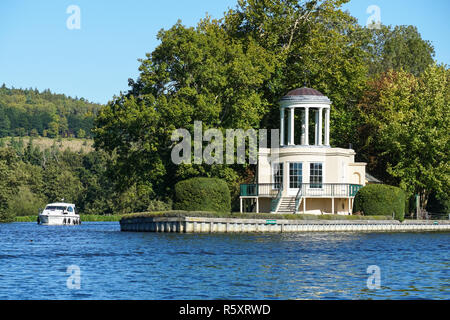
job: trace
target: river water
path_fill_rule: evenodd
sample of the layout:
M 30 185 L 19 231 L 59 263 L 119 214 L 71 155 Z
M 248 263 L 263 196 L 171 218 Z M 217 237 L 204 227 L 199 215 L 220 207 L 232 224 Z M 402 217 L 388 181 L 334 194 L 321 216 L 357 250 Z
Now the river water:
M 39 226 L 34 223 L 0 224 L 0 299 L 168 299 L 403 299 L 450 299 L 449 233 L 308 233 L 286 234 L 176 234 L 130 233 L 120 232 L 119 222 L 93 222 L 71 227 Z

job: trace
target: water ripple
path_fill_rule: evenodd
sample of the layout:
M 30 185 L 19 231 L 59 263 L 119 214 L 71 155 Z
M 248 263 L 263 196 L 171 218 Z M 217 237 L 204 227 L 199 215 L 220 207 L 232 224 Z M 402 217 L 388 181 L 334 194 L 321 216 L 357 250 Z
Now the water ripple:
M 0 224 L 0 299 L 246 299 L 449 299 L 450 270 L 449 265 L 450 234 L 445 233 L 362 233 L 244 234 L 204 234 L 198 235 L 178 234 L 122 233 L 117 222 L 109 223 L 86 223 L 72 228 L 39 226 L 33 223 Z M 371 265 L 378 265 L 381 271 L 381 290 L 371 290 L 367 289 L 367 268 Z M 66 270 L 69 265 L 77 265 L 80 269 L 80 290 L 68 289 L 68 283 L 72 280 Z

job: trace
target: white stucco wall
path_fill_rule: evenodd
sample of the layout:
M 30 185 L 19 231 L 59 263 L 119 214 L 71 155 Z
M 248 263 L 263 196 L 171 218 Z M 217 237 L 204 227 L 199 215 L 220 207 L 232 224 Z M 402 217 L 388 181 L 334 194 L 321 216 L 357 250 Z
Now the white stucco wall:
M 259 149 L 258 170 L 258 183 L 273 183 L 272 172 L 272 163 L 277 162 L 284 164 L 284 174 L 283 178 L 284 182 L 284 190 L 288 190 L 289 176 L 289 162 L 301 162 L 303 165 L 303 183 L 310 183 L 310 163 L 315 163 L 319 162 L 323 164 L 322 168 L 323 172 L 323 183 L 365 184 L 365 163 L 354 163 L 355 153 L 352 149 L 306 146 L 296 146 L 294 147 L 286 147 L 272 150 L 267 148 Z M 275 152 L 279 152 L 277 158 Z

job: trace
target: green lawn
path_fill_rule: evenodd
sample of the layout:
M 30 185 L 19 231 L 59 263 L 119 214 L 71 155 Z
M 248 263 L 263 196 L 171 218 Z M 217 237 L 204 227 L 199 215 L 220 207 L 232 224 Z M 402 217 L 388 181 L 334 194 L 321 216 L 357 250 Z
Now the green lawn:
M 254 213 L 230 213 L 186 211 L 170 211 L 166 212 L 152 212 L 136 213 L 122 216 L 125 219 L 144 217 L 200 217 L 223 218 L 233 218 L 264 219 L 275 219 L 279 220 L 283 219 L 296 220 L 392 220 L 392 216 L 356 216 L 326 215 L 289 214 L 270 214 L 262 213 L 258 214 Z

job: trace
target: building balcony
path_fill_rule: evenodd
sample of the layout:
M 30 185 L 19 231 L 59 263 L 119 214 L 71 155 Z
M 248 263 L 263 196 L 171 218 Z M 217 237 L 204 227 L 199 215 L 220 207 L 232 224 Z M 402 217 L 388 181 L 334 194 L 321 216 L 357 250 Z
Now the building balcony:
M 354 184 L 330 183 L 317 183 L 313 184 L 309 183 L 302 183 L 297 189 L 292 188 L 297 191 L 297 197 L 320 198 L 328 198 L 332 197 L 341 198 L 350 198 L 355 197 L 356 193 L 364 186 L 360 185 Z M 240 187 L 240 197 L 263 197 L 274 198 L 279 196 L 279 192 L 280 184 L 270 183 L 265 183 L 261 184 L 242 184 Z

